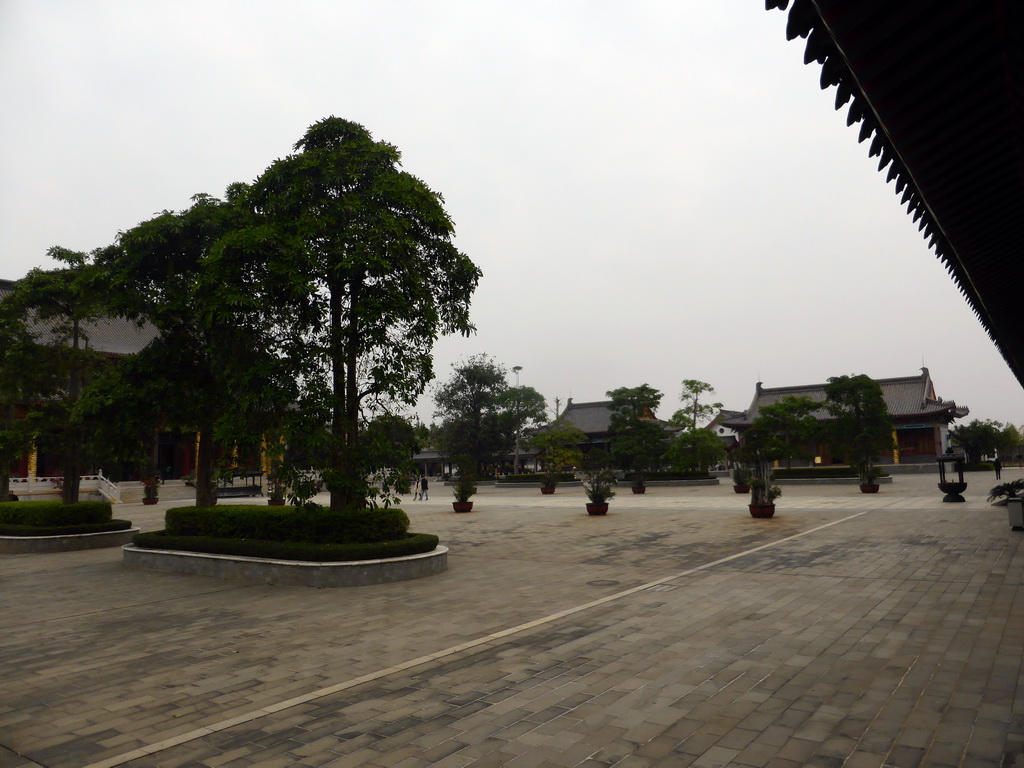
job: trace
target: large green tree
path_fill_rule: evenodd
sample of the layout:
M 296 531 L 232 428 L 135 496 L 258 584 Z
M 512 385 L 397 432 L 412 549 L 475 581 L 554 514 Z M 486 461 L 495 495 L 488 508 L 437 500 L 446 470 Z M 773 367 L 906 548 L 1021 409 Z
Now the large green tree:
M 528 440 L 546 420 L 546 400 L 535 388 L 524 385 L 516 385 L 508 388 L 498 396 L 499 419 L 502 429 L 512 441 L 514 454 L 514 473 L 520 473 L 520 455 L 524 442 Z
M 254 217 L 236 202 L 197 194 L 189 208 L 178 212 L 166 211 L 120 234 L 116 246 L 107 250 L 98 262 L 109 283 L 109 311 L 129 319 L 153 324 L 159 335 L 143 350 L 120 365 L 116 383 L 91 402 L 94 409 L 113 408 L 134 415 L 133 432 L 152 435 L 159 426 L 196 430 L 199 436 L 196 466 L 196 505 L 205 507 L 216 503 L 215 484 L 219 444 L 229 458 L 236 444 L 251 449 L 259 445 L 262 433 L 273 429 L 278 416 L 294 396 L 294 387 L 272 345 L 277 329 L 266 315 L 246 312 L 256 291 L 247 262 L 238 256 L 237 233 L 254 231 Z
M 954 443 L 963 448 L 968 463 L 976 463 L 981 461 L 983 456 L 991 455 L 999 451 L 1003 451 L 1015 445 L 1015 430 L 1007 429 L 1000 421 L 975 419 L 966 424 L 950 427 L 949 436 Z
M 581 464 L 583 459 L 581 445 L 586 439 L 586 434 L 566 419 L 557 419 L 540 429 L 530 438 L 529 445 L 540 451 L 540 458 L 546 474 L 547 484 L 552 488 L 557 482 L 558 472 L 569 470 Z
M 336 511 L 394 498 L 391 491 L 401 474 L 383 475 L 389 457 L 360 439 L 372 417 L 413 405 L 433 376 L 431 349 L 439 334 L 470 333 L 469 303 L 481 272 L 453 243 L 454 227 L 439 194 L 401 168 L 398 148 L 373 138 L 363 126 L 331 116 L 312 125 L 294 147 L 294 153 L 273 163 L 241 196 L 260 223 L 224 244 L 222 257 L 241 264 L 234 254 L 243 254 L 258 297 L 248 310 L 254 315 L 270 315 L 276 330 L 275 353 L 286 361 L 298 384 L 296 408 L 289 412 L 289 423 L 320 424 L 322 429 L 291 429 L 288 441 L 317 443 L 325 462 L 319 469 Z
M 448 380 L 438 386 L 433 394 L 436 407 L 435 417 L 440 419 L 437 435 L 438 448 L 449 457 L 468 456 L 478 474 L 497 457 L 508 453 L 513 447 L 512 433 L 503 428 L 502 418 L 503 408 L 502 396 L 508 391 L 505 368 L 487 354 L 477 354 L 452 365 L 452 373 Z
M 722 440 L 710 430 L 703 427 L 684 429 L 669 442 L 666 457 L 670 465 L 678 471 L 705 470 L 727 458 L 727 452 Z
M 10 311 L 30 320 L 35 343 L 44 349 L 35 356 L 58 382 L 41 404 L 36 424 L 39 443 L 57 454 L 62 474 L 62 498 L 65 503 L 78 502 L 81 475 L 97 457 L 93 450 L 92 430 L 79 407 L 84 389 L 106 366 L 106 361 L 89 347 L 89 324 L 104 314 L 102 299 L 106 291 L 95 263 L 99 251 L 88 254 L 55 246 L 48 251 L 48 256 L 64 265 L 50 270 L 35 269 L 16 283 L 14 290 L 5 301 Z
M 852 467 L 856 468 L 863 481 L 870 482 L 876 476 L 875 461 L 878 456 L 893 449 L 893 426 L 881 387 L 877 382 L 864 374 L 830 377 L 825 388 L 826 407 L 832 419 L 826 425 L 831 447 L 843 456 Z
M 773 430 L 780 441 L 779 458 L 787 461 L 787 467 L 791 467 L 793 458 L 803 459 L 808 457 L 807 443 L 816 435 L 819 429 L 819 423 L 812 414 L 823 405 L 805 396 L 797 396 L 787 395 L 777 402 L 759 408 L 758 415 L 765 429 Z
M 715 389 L 708 383 L 693 379 L 682 380 L 680 399 L 683 406 L 675 412 L 670 421 L 674 425 L 689 429 L 696 429 L 699 425 L 703 425 L 712 418 L 716 410 L 722 408 L 722 403 L 718 402 L 708 403 L 706 399 L 715 394 Z
M 611 416 L 609 425 L 611 454 L 614 460 L 621 468 L 631 470 L 635 473 L 635 483 L 642 486 L 644 473 L 661 464 L 665 454 L 668 435 L 662 423 L 655 420 L 655 412 L 663 396 L 661 392 L 645 384 L 635 387 L 621 387 L 606 393 L 612 402 L 609 406 Z
M 0 502 L 6 502 L 9 496 L 11 471 L 15 463 L 30 450 L 38 428 L 38 422 L 43 402 L 57 394 L 59 381 L 54 356 L 45 346 L 38 344 L 29 329 L 23 314 L 15 308 L 13 302 L 2 302 L 0 306 Z

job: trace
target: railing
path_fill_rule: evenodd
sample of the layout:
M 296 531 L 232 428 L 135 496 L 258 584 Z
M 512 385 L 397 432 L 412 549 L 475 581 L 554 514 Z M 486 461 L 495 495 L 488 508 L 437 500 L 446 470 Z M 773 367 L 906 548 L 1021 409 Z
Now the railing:
M 10 490 L 20 498 L 25 499 L 31 496 L 59 498 L 63 485 L 63 476 L 37 476 L 35 477 L 10 477 Z M 121 491 L 119 486 L 103 476 L 102 472 L 95 475 L 82 475 L 80 479 L 80 493 L 98 492 L 113 503 L 119 503 L 121 499 Z
M 111 481 L 103 475 L 101 470 L 98 476 L 97 489 L 106 499 L 112 503 L 121 503 L 121 490 L 120 485 Z

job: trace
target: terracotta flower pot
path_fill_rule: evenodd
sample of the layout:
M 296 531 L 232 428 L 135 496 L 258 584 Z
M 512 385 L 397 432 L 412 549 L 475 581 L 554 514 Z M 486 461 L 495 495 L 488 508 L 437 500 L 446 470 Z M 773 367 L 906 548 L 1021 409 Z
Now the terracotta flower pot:
M 646 491 L 646 486 L 632 486 L 631 489 L 633 494 L 644 494 Z
M 144 497 L 142 500 L 143 505 L 156 505 L 160 499 L 157 498 Z
M 284 506 L 286 499 L 268 499 L 268 505 L 273 506 Z
M 608 503 L 602 504 L 587 503 L 586 505 L 587 513 L 593 516 L 606 515 L 609 507 Z
M 749 485 L 734 485 L 733 487 L 734 493 L 739 494 L 744 494 L 749 493 L 750 489 Z
M 878 493 L 880 486 L 877 484 L 867 484 L 863 483 L 859 485 L 861 493 Z
M 775 504 L 759 505 L 751 504 L 748 505 L 750 514 L 752 517 L 759 518 L 769 518 L 773 517 L 775 510 Z
M 473 505 L 473 501 L 461 502 L 456 501 L 452 502 L 453 510 L 458 513 L 463 513 L 472 511 Z
M 555 493 L 555 488 L 553 487 L 547 488 L 549 487 L 541 487 L 541 493 L 545 495 L 550 495 Z

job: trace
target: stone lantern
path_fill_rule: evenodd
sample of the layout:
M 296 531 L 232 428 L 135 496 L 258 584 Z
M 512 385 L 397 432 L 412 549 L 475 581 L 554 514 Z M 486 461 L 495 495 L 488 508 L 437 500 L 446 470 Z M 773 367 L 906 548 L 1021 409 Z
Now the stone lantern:
M 938 487 L 945 495 L 942 502 L 964 502 L 965 498 L 961 494 L 966 490 L 967 486 L 963 476 L 964 460 L 962 455 L 953 453 L 952 448 L 947 448 L 946 453 L 937 459 L 938 463 L 940 479 Z

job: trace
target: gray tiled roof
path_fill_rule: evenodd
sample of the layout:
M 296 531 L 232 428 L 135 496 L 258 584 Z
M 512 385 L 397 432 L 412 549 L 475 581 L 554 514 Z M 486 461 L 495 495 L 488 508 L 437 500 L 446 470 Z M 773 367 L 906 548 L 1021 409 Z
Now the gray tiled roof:
M 106 318 L 83 324 L 82 333 L 87 347 L 104 354 L 120 356 L 136 353 L 142 349 L 158 335 L 157 329 L 147 322 L 140 326 L 132 321 L 116 318 Z M 33 324 L 31 329 L 41 343 L 52 342 L 55 338 L 54 325 L 46 322 Z M 13 290 L 14 282 L 0 279 L 0 301 Z
M 583 403 L 575 403 L 570 399 L 561 414 L 560 418 L 564 419 L 588 435 L 608 433 L 609 429 L 611 413 L 608 407 L 612 404 L 612 400 Z
M 945 420 L 965 417 L 970 411 L 965 407 L 958 407 L 954 401 L 948 401 L 937 397 L 927 368 L 922 368 L 920 375 L 876 380 L 881 387 L 890 416 L 895 420 L 904 422 L 926 417 L 935 417 Z M 757 416 L 759 408 L 777 403 L 786 396 L 807 397 L 814 401 L 825 403 L 825 384 L 803 385 L 772 388 L 767 388 L 758 383 L 754 397 L 749 408 L 740 414 L 725 421 L 728 426 L 740 427 L 749 426 Z M 824 406 L 813 413 L 815 418 L 823 421 L 829 418 Z

